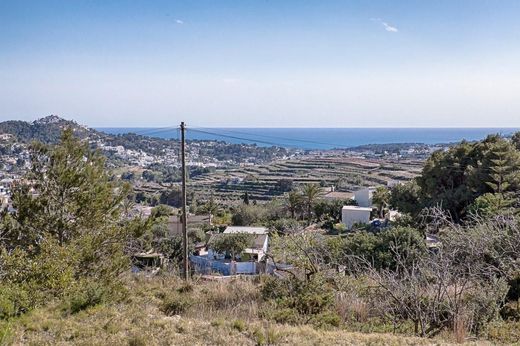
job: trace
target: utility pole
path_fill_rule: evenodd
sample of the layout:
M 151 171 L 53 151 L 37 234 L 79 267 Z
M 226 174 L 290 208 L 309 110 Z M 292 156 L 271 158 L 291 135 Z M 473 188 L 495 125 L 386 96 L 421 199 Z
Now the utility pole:
M 189 280 L 188 261 L 188 246 L 187 223 L 187 204 L 186 181 L 186 167 L 185 144 L 185 123 L 181 122 L 180 126 L 181 134 L 181 150 L 182 172 L 182 221 L 183 243 L 183 277 L 185 280 Z

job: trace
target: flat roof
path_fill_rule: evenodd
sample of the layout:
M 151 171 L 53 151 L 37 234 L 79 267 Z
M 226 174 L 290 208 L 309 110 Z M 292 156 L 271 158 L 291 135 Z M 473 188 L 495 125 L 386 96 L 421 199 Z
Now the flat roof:
M 226 234 L 233 233 L 239 233 L 258 234 L 267 234 L 268 232 L 267 228 L 263 227 L 233 226 L 228 226 L 224 231 L 223 233 L 228 233 Z
M 350 206 L 344 206 L 343 205 L 342 210 L 360 211 L 366 211 L 371 212 L 372 210 L 373 209 L 368 207 Z

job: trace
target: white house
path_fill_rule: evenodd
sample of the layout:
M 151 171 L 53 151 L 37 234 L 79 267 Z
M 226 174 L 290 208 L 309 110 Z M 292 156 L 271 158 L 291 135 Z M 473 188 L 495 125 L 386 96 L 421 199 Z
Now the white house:
M 350 206 L 344 206 L 342 209 L 342 221 L 346 226 L 349 231 L 354 224 L 361 223 L 368 224 L 370 221 L 370 215 L 373 209 L 368 207 Z
M 223 233 L 238 233 L 259 234 L 268 234 L 268 229 L 264 227 L 259 227 L 239 226 L 227 226 Z
M 402 183 L 402 181 L 396 180 L 391 180 L 387 181 L 387 186 L 388 188 L 392 188 L 398 185 L 401 185 Z
M 368 187 L 355 191 L 354 194 L 354 198 L 357 203 L 358 206 L 368 208 L 368 207 L 372 207 L 372 198 L 373 194 L 376 189 L 375 187 Z
M 231 234 L 244 233 L 253 235 L 253 242 L 251 247 L 245 249 L 240 256 L 241 261 L 252 261 L 259 262 L 264 258 L 267 251 L 268 243 L 268 232 L 267 228 L 263 227 L 251 227 L 229 226 L 224 230 L 223 234 Z M 208 257 L 218 259 L 222 259 L 225 257 L 221 254 L 215 253 L 210 247 L 208 250 Z M 212 239 L 221 235 L 220 234 L 216 234 L 212 235 Z M 211 243 L 211 240 L 208 242 Z

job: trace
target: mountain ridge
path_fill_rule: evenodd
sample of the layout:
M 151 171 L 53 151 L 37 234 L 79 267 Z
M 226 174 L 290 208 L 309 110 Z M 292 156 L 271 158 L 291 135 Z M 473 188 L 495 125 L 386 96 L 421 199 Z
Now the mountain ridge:
M 106 138 L 107 136 L 96 130 L 90 128 L 84 125 L 81 125 L 74 121 L 65 119 L 57 115 L 51 115 L 34 120 L 33 122 L 18 120 L 9 120 L 0 122 L 0 133 L 12 134 L 19 142 L 28 143 L 34 141 L 40 141 L 49 144 L 54 144 L 59 141 L 62 131 L 66 128 L 70 128 L 77 137 L 84 139 L 97 139 Z

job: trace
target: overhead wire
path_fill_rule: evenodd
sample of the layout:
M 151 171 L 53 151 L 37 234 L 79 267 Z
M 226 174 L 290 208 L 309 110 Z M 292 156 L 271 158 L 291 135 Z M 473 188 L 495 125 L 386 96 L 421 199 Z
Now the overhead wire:
M 296 142 L 313 144 L 326 145 L 331 147 L 340 148 L 350 148 L 344 145 L 332 143 L 324 142 L 309 140 L 294 138 L 278 136 L 267 135 L 263 134 L 257 134 L 248 132 L 238 131 L 232 129 L 224 128 L 219 128 L 218 130 L 229 133 L 235 133 L 240 135 L 244 135 L 256 137 L 276 139 L 292 142 Z M 190 127 L 193 129 L 204 131 L 208 131 L 208 128 L 200 127 Z M 215 129 L 209 129 L 210 131 Z
M 214 132 L 190 128 L 187 128 L 188 133 L 189 131 L 197 133 L 207 134 L 219 137 L 245 141 L 255 143 L 270 145 L 280 147 L 290 147 L 299 148 L 298 146 L 294 145 L 287 144 L 274 142 L 243 137 L 237 136 L 228 135 Z
M 225 134 L 206 130 L 209 128 L 199 127 L 186 127 L 187 132 L 192 132 L 210 135 L 218 137 L 244 141 L 254 143 L 283 147 L 301 148 L 300 146 L 284 143 L 240 136 Z M 347 146 L 337 144 L 293 138 L 278 136 L 265 135 L 227 129 L 221 129 L 224 131 L 230 133 L 243 134 L 241 135 L 277 139 L 285 141 L 299 142 L 304 143 L 326 145 L 335 148 L 343 148 L 347 149 L 352 148 Z M 179 125 L 175 126 L 171 126 L 159 128 L 149 129 L 142 131 L 131 132 L 138 135 L 148 136 L 169 131 L 176 130 L 178 140 L 179 137 Z M 458 165 L 444 165 L 443 168 L 449 168 L 461 171 L 466 169 Z M 491 168 L 477 167 L 472 167 L 484 171 L 491 171 Z

